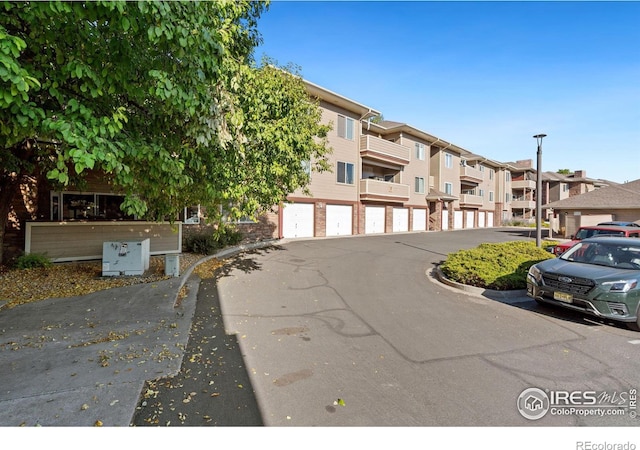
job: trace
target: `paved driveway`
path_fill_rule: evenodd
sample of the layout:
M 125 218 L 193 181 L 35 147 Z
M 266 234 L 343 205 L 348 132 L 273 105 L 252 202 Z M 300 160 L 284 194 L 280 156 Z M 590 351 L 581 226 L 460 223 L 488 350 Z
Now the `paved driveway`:
M 587 390 L 621 393 L 638 387 L 640 368 L 640 334 L 615 325 L 593 322 L 580 315 L 537 305 L 526 298 L 513 299 L 507 303 L 467 294 L 438 284 L 429 274 L 435 264 L 445 259 L 449 252 L 486 242 L 531 239 L 531 232 L 518 229 L 489 229 L 438 233 L 401 234 L 287 242 L 275 248 L 241 256 L 251 262 L 219 279 L 218 289 L 227 332 L 237 335 L 265 425 L 326 426 L 366 426 L 639 425 L 630 415 L 607 417 L 571 415 L 547 416 L 534 422 L 521 417 L 515 404 L 522 391 L 533 386 L 548 390 Z

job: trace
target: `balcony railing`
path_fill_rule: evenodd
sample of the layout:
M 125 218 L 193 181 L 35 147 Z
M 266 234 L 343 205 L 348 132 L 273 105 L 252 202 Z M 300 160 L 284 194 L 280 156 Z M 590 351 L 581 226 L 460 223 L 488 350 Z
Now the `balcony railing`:
M 536 181 L 532 180 L 518 180 L 514 181 L 512 180 L 511 184 L 511 188 L 514 189 L 536 189 Z
M 463 181 L 469 181 L 477 183 L 481 183 L 484 179 L 483 172 L 473 167 L 467 166 L 462 166 L 460 173 L 460 179 Z
M 360 179 L 360 200 L 378 200 L 394 202 L 405 202 L 409 200 L 410 189 L 409 185 L 382 181 L 371 179 Z
M 483 205 L 484 201 L 483 197 L 478 195 L 466 194 L 461 194 L 459 202 L 461 206 L 468 205 L 480 206 Z
M 384 139 L 368 135 L 363 135 L 360 139 L 360 152 L 361 156 L 380 161 L 400 165 L 407 165 L 410 161 L 410 155 L 411 149 Z
M 515 200 L 511 202 L 511 207 L 517 209 L 535 209 L 536 206 L 535 201 L 527 200 Z

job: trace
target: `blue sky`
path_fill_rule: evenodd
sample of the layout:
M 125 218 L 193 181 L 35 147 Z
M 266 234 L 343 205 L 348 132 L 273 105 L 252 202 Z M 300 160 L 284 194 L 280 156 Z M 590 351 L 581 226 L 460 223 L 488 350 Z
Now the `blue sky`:
M 403 122 L 483 156 L 503 162 L 536 158 L 535 133 L 547 133 L 542 145 L 542 170 L 586 170 L 589 177 L 622 182 L 640 179 L 640 2 L 510 2 L 344 1 L 308 2 L 275 0 L 257 23 L 264 42 L 256 51 L 256 58 L 267 55 L 282 65 L 292 63 L 299 66 L 303 78 L 380 111 L 385 119 Z

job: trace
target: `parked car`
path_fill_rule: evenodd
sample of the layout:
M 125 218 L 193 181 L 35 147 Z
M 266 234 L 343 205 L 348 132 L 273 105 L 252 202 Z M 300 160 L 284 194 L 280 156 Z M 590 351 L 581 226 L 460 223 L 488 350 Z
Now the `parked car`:
M 530 267 L 527 277 L 527 295 L 533 298 L 540 303 L 547 303 L 626 323 L 629 328 L 640 332 L 639 304 L 640 300 L 640 239 L 619 237 L 600 237 L 581 240 L 558 258 L 545 260 Z
M 621 221 L 611 221 L 609 222 L 604 222 L 597 224 L 600 226 L 620 226 L 639 227 L 640 229 L 640 224 L 636 223 L 637 222 Z
M 576 233 L 571 236 L 571 240 L 566 242 L 561 243 L 552 248 L 552 252 L 557 256 L 559 256 L 574 245 L 579 241 L 586 238 L 605 236 L 633 237 L 640 238 L 640 227 L 627 227 L 608 225 L 609 226 L 600 225 L 596 226 L 590 226 L 580 227 Z

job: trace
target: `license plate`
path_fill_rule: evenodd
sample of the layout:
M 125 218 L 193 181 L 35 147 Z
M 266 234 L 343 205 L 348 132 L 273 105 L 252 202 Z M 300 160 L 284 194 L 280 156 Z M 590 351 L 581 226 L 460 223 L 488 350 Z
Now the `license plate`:
M 568 303 L 572 303 L 573 297 L 571 294 L 569 294 L 561 292 L 554 292 L 554 299 L 560 301 Z

